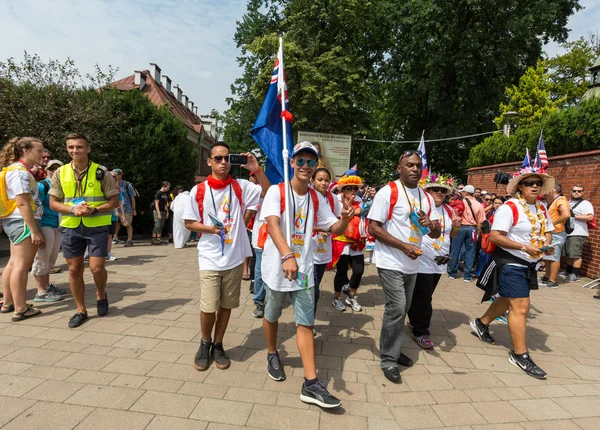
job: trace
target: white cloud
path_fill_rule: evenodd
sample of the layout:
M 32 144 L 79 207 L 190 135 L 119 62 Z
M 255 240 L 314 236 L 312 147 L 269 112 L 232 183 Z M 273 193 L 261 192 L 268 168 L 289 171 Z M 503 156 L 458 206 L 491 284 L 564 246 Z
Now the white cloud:
M 151 62 L 157 63 L 165 74 L 169 76 L 199 108 L 199 113 L 209 113 L 213 107 L 222 112 L 226 107 L 225 98 L 230 95 L 230 85 L 242 73 L 235 60 L 239 52 L 233 40 L 237 20 L 241 19 L 246 7 L 245 0 L 132 0 L 126 1 L 104 0 L 21 0 L 17 2 L 4 3 L 0 23 L 4 36 L 0 41 L 0 59 L 11 57 L 20 60 L 24 51 L 37 54 L 44 60 L 72 58 L 83 74 L 92 71 L 96 62 L 103 70 L 109 65 L 119 68 L 117 79 L 133 74 L 133 70 L 148 69 Z

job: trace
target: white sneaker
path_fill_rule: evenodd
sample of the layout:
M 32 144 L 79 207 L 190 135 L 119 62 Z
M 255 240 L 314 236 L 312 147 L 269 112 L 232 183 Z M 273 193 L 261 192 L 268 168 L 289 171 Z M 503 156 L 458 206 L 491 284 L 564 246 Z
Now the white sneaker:
M 354 311 L 358 312 L 362 311 L 362 307 L 359 303 L 357 299 L 357 298 L 356 294 L 354 297 L 347 296 L 345 301 L 346 305 L 350 306 Z
M 111 254 L 113 253 L 108 253 L 108 255 L 107 260 L 110 261 L 115 261 L 118 259 L 113 255 Z

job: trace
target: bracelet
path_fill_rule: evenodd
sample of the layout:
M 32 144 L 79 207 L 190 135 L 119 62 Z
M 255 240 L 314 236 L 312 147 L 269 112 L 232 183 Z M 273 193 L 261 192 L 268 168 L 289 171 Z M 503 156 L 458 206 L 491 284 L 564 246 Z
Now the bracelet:
M 453 230 L 460 230 L 460 227 L 452 227 Z
M 75 206 L 71 206 L 70 211 L 68 211 L 72 214 L 73 214 L 73 210 Z
M 256 175 L 260 173 L 262 173 L 263 169 L 262 171 L 262 168 L 258 168 L 260 169 L 254 172 L 250 172 L 255 175 Z
M 283 263 L 288 260 L 292 258 L 295 258 L 295 254 L 292 252 L 289 253 L 285 255 L 286 256 L 281 257 L 281 263 Z

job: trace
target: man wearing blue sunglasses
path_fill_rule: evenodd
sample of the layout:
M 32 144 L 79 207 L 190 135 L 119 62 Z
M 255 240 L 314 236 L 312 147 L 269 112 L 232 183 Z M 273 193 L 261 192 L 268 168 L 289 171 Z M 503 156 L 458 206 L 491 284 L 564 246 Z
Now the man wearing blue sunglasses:
M 336 218 L 324 197 L 308 186 L 317 165 L 318 155 L 317 149 L 310 142 L 301 142 L 294 147 L 291 164 L 294 169 L 294 175 L 290 182 L 290 201 L 281 202 L 286 190 L 280 185 L 271 186 L 265 197 L 261 211 L 261 220 L 265 220 L 268 226 L 269 237 L 265 241 L 261 270 L 266 293 L 263 326 L 268 352 L 267 360 L 269 378 L 280 382 L 286 378 L 276 347 L 278 326 L 278 320 L 281 315 L 285 297 L 289 295 L 294 311 L 296 325 L 297 346 L 302 359 L 305 379 L 301 389 L 301 400 L 306 403 L 315 404 L 324 408 L 336 408 L 342 403 L 328 391 L 317 379 L 313 332 L 314 318 L 314 279 L 313 272 L 316 241 L 311 240 L 314 228 L 342 235 L 354 214 L 354 209 L 349 202 L 344 201 L 340 221 Z M 287 243 L 284 233 L 287 223 L 291 224 L 291 244 Z M 285 216 L 284 205 L 291 205 L 292 217 L 288 220 Z

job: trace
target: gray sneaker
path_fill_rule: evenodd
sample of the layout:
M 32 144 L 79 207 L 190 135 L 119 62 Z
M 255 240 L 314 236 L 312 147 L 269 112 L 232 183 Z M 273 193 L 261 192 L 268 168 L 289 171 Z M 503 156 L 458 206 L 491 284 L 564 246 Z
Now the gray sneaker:
M 570 275 L 569 273 L 565 279 L 566 282 L 577 282 L 581 279 L 580 278 L 579 276 L 572 273 Z
M 347 296 L 349 297 L 346 297 L 345 304 L 349 306 L 356 312 L 360 312 L 362 311 L 362 307 L 360 304 L 357 299 L 357 295 L 352 296 L 354 297 Z
M 57 302 L 63 299 L 63 296 L 61 295 L 56 294 L 48 289 L 45 292 L 40 294 L 39 292 L 35 294 L 34 302 Z
M 541 285 L 548 288 L 554 289 L 558 289 L 559 286 L 558 283 L 557 283 L 549 280 L 545 282 L 540 284 Z
M 334 297 L 332 303 L 335 309 L 340 312 L 344 312 L 346 307 L 341 297 Z
M 131 241 L 127 241 L 124 245 L 124 247 L 131 247 L 133 246 L 133 242 Z
M 263 318 L 264 316 L 264 305 L 263 305 L 259 303 L 257 304 L 256 304 L 255 308 L 252 313 L 253 317 L 258 318 Z
M 56 295 L 65 295 L 67 292 L 67 290 L 59 288 L 58 288 L 52 283 L 50 283 L 47 289 L 49 291 L 55 294 Z

